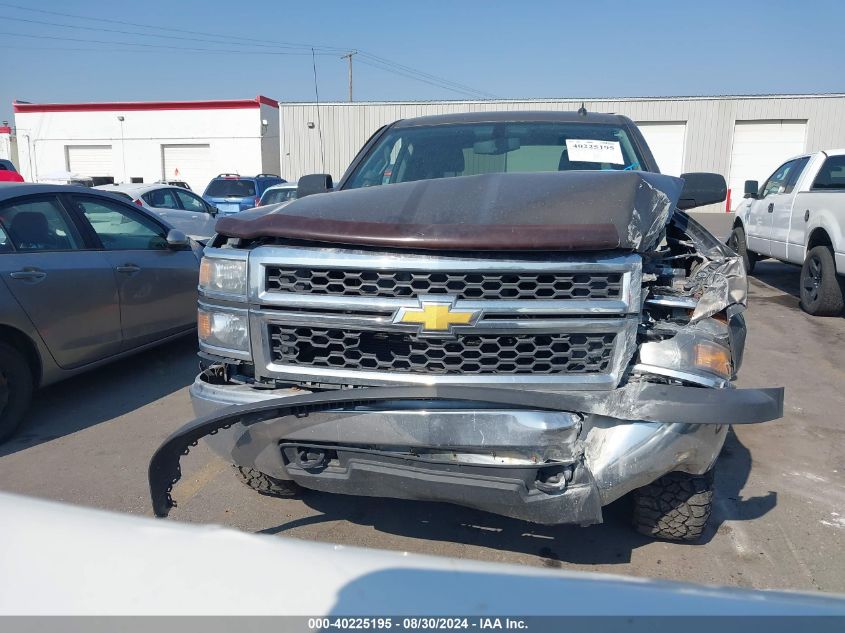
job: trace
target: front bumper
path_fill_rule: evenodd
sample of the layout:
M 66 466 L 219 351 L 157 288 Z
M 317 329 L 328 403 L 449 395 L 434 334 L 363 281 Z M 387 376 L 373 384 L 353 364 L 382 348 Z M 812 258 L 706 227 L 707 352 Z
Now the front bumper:
M 601 507 L 673 470 L 701 474 L 710 469 L 723 445 L 728 424 L 759 422 L 781 417 L 783 389 L 721 390 L 638 383 L 608 392 L 540 392 L 468 387 L 393 387 L 350 389 L 313 393 L 298 389 L 259 390 L 248 386 L 210 384 L 199 377 L 190 390 L 198 418 L 173 434 L 155 453 L 148 470 L 155 514 L 165 517 L 173 503 L 169 490 L 180 477 L 179 458 L 204 437 L 214 450 L 237 465 L 254 468 L 279 479 L 291 479 L 308 488 L 359 495 L 445 501 L 541 523 L 601 523 Z

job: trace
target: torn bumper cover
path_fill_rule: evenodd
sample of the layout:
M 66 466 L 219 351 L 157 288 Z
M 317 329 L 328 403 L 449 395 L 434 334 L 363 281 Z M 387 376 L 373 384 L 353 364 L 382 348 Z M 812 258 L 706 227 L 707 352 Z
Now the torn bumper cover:
M 469 387 L 375 387 L 293 395 L 261 402 L 227 407 L 191 422 L 174 433 L 156 451 L 148 469 L 153 512 L 163 518 L 175 504 L 170 493 L 181 475 L 180 460 L 203 437 L 220 434 L 233 462 L 297 482 L 310 489 L 361 495 L 443 501 L 540 523 L 599 523 L 602 505 L 681 466 L 690 472 L 703 473 L 712 465 L 722 445 L 728 424 L 758 423 L 782 416 L 783 389 L 709 389 L 637 382 L 609 392 L 576 391 L 557 393 Z

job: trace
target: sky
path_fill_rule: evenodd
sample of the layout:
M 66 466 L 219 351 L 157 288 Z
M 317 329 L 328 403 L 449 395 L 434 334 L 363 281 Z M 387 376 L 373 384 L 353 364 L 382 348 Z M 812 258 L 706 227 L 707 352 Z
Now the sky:
M 347 63 L 340 55 L 353 50 L 354 100 L 426 100 L 480 98 L 567 98 L 833 92 L 845 92 L 845 80 L 839 70 L 843 59 L 842 26 L 845 21 L 845 1 L 816 0 L 810 3 L 774 0 L 764 2 L 731 0 L 618 2 L 605 0 L 499 2 L 466 0 L 412 2 L 289 1 L 147 0 L 143 2 L 30 0 L 0 2 L 0 120 L 12 120 L 12 101 L 63 102 L 231 99 L 264 95 L 283 101 L 314 101 L 314 61 L 320 101 L 347 100 Z

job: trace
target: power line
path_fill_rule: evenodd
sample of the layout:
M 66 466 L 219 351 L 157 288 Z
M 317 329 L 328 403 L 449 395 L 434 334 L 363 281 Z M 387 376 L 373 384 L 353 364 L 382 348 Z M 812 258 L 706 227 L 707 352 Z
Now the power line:
M 347 52 L 351 49 L 344 47 L 320 46 L 309 44 L 250 39 L 248 44 L 243 43 L 243 38 L 225 34 L 208 32 L 104 18 L 27 7 L 10 3 L 0 2 L 0 5 L 18 10 L 82 20 L 182 33 L 211 36 L 214 40 L 191 38 L 182 38 L 197 41 L 216 43 L 221 39 L 234 39 L 239 41 L 225 43 L 243 48 L 250 47 L 301 49 L 301 53 L 288 52 L 288 54 L 308 54 L 309 49 L 315 54 L 323 55 L 327 52 Z M 437 87 L 477 98 L 489 98 L 495 95 L 412 68 L 364 51 L 359 51 L 361 55 L 369 58 L 372 63 L 366 64 L 377 69 Z M 19 21 L 69 28 L 108 32 L 145 37 L 166 37 L 159 34 L 133 32 L 114 29 L 96 28 L 79 25 L 64 24 L 20 18 L 9 18 Z M 136 45 L 151 49 L 155 45 L 118 42 L 101 42 L 112 45 Z M 174 50 L 183 50 L 187 52 L 212 52 L 207 49 L 175 47 L 170 47 Z M 231 53 L 253 54 L 252 51 L 225 51 Z M 91 41 L 67 38 L 63 38 L 69 41 Z
M 242 37 L 235 36 L 219 33 L 204 32 L 158 25 L 140 23 L 61 12 L 34 8 L 8 3 L 0 2 L 0 6 L 26 11 L 77 19 L 144 28 L 199 35 L 205 35 L 217 38 L 233 39 L 243 41 Z M 316 48 L 340 52 L 344 51 L 344 48 L 319 46 L 301 43 L 271 42 L 272 46 L 289 46 L 307 49 Z
M 360 53 L 374 61 L 400 69 L 407 72 L 412 72 L 418 75 L 437 81 L 441 83 L 450 85 L 458 89 L 465 90 L 476 94 L 483 95 L 492 98 L 496 98 L 493 94 L 473 89 L 465 85 L 450 81 L 409 67 L 375 55 L 363 51 Z
M 428 84 L 454 92 L 475 98 L 478 98 L 480 93 L 472 91 L 455 88 L 436 83 L 420 77 L 415 77 L 398 70 L 391 70 L 380 64 L 371 62 L 364 59 L 359 59 L 360 63 L 375 68 L 389 72 L 412 79 Z
M 15 37 L 20 37 L 88 43 L 103 44 L 120 47 L 127 46 L 142 47 L 146 49 L 164 49 L 188 52 L 219 53 L 255 55 L 286 55 L 303 56 L 312 54 L 307 52 L 261 51 L 252 51 L 182 47 L 160 44 L 151 44 L 135 42 L 127 42 L 74 38 L 58 36 L 41 35 L 7 32 L 0 31 L 0 35 Z M 316 55 L 330 55 L 331 53 L 320 52 Z M 101 51 L 104 49 L 91 49 Z
M 9 20 L 33 24 L 91 31 L 113 33 L 133 36 L 154 37 L 172 40 L 172 36 L 153 33 L 140 33 L 136 31 L 130 31 L 100 27 L 91 27 L 80 25 L 73 25 L 37 20 L 7 16 L 3 16 L 3 20 Z M 227 42 L 224 44 L 245 47 L 257 46 L 265 48 L 287 48 L 297 50 L 302 50 L 302 54 L 306 54 L 310 55 L 310 47 L 283 44 L 275 45 L 266 45 L 249 43 L 245 44 L 241 42 Z M 181 40 L 220 44 L 219 39 L 195 38 L 180 36 Z M 319 50 L 329 51 L 333 49 L 325 49 L 318 47 Z

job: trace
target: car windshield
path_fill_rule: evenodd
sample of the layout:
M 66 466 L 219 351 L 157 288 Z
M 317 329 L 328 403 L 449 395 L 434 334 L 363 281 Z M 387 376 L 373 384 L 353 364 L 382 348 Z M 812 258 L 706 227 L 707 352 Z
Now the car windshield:
M 282 188 L 280 189 L 273 189 L 266 191 L 261 200 L 261 204 L 264 205 L 275 204 L 296 199 L 297 197 L 297 188 Z
M 219 179 L 211 182 L 206 190 L 205 195 L 215 197 L 245 197 L 254 196 L 256 191 L 254 182 L 250 180 L 232 179 Z
M 395 128 L 387 132 L 376 144 L 345 185 L 345 189 L 437 178 L 509 172 L 537 172 L 583 170 L 640 170 L 641 159 L 625 129 L 620 126 L 600 124 L 530 122 L 482 123 Z

